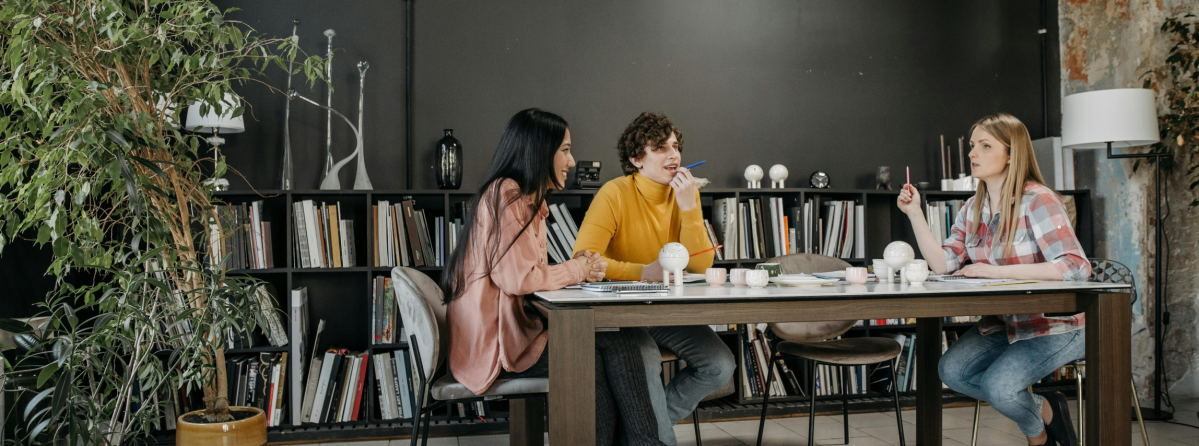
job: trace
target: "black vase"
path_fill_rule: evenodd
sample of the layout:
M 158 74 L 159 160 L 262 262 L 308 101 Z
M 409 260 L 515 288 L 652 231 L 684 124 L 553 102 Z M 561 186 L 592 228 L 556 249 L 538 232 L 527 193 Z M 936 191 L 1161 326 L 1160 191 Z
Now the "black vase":
M 439 140 L 437 145 L 438 155 L 437 180 L 439 189 L 460 189 L 462 178 L 462 150 L 460 142 L 452 135 L 452 129 L 445 129 L 445 136 Z

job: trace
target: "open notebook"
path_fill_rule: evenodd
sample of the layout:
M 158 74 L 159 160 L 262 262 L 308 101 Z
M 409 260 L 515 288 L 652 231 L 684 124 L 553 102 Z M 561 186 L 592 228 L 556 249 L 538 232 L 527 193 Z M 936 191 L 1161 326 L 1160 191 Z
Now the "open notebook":
M 940 282 L 950 284 L 972 286 L 994 286 L 1031 283 L 1041 282 L 1038 280 L 999 279 L 972 278 L 964 276 L 944 275 L 931 275 L 925 280 L 935 282 Z

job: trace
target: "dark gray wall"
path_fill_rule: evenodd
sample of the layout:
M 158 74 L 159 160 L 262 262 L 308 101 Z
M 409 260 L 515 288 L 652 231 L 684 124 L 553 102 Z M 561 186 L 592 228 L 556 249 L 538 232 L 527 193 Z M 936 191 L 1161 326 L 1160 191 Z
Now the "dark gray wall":
M 802 186 L 810 172 L 824 169 L 837 187 L 872 187 L 876 166 L 912 167 L 913 181 L 933 179 L 938 174 L 937 139 L 941 133 L 955 143 L 981 115 L 1005 110 L 1023 119 L 1034 136 L 1043 135 L 1040 2 L 1031 0 L 970 2 L 912 1 L 621 0 L 604 2 L 433 0 L 415 2 L 413 188 L 435 188 L 433 147 L 445 128 L 452 128 L 466 150 L 465 190 L 477 188 L 507 119 L 517 110 L 534 106 L 558 113 L 570 121 L 576 159 L 602 161 L 605 181 L 620 174 L 614 147 L 621 130 L 641 111 L 665 112 L 685 134 L 684 161 L 709 160 L 694 174 L 711 179 L 716 187 L 742 186 L 741 174 L 747 164 L 784 164 L 791 170 L 790 186 Z M 404 1 L 222 1 L 216 3 L 245 9 L 232 15 L 271 35 L 289 35 L 291 18 L 302 19 L 301 41 L 307 52 L 324 54 L 323 29 L 337 29 L 334 83 L 336 108 L 356 119 L 357 75 L 353 65 L 359 58 L 369 59 L 365 132 L 368 169 L 376 189 L 404 188 L 404 104 L 403 89 Z M 228 161 L 260 189 L 277 186 L 283 98 L 252 86 L 244 89 L 259 121 L 248 123 L 247 133 L 229 136 Z M 324 114 L 309 105 L 293 104 L 292 139 L 296 154 L 297 188 L 316 188 L 324 144 Z M 348 155 L 353 145 L 347 128 L 334 124 L 335 154 Z M 352 183 L 353 167 L 342 175 L 343 186 Z M 1057 70 L 1050 70 L 1049 86 L 1057 88 Z M 323 86 L 308 94 L 323 98 Z

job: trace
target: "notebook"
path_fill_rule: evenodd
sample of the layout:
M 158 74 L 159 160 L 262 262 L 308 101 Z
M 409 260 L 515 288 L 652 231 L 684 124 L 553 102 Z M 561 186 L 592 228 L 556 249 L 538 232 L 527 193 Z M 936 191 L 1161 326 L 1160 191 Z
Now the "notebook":
M 587 291 L 604 292 L 643 292 L 668 291 L 669 287 L 665 284 L 659 283 L 635 282 L 597 282 L 583 285 L 582 289 Z
M 974 286 L 994 286 L 1032 283 L 1041 282 L 1038 280 L 999 279 L 970 278 L 965 276 L 945 275 L 930 275 L 926 280 L 934 282 L 941 282 L 951 284 Z

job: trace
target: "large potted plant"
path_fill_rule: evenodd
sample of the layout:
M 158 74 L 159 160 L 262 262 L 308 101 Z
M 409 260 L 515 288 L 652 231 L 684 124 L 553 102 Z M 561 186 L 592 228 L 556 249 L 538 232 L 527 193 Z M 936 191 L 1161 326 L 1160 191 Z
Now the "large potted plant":
M 296 59 L 298 49 L 293 40 L 264 38 L 243 23 L 225 19 L 225 13 L 206 0 L 11 0 L 0 3 L 0 110 L 0 256 L 6 243 L 21 236 L 50 247 L 55 257 L 47 272 L 59 278 L 58 288 L 44 303 L 48 334 L 17 364 L 0 368 L 37 376 L 33 397 L 19 412 L 27 417 L 22 433 L 33 444 L 55 438 L 75 444 L 118 445 L 153 431 L 163 415 L 163 402 L 153 398 L 160 390 L 203 389 L 204 407 L 198 424 L 238 422 L 228 406 L 223 346 L 227 329 L 253 329 L 258 308 L 249 297 L 261 283 L 225 276 L 223 264 L 211 261 L 209 237 L 225 237 L 231 231 L 216 218 L 213 192 L 203 182 L 214 173 L 199 168 L 214 164 L 202 139 L 173 126 L 190 103 L 206 103 L 222 114 L 221 100 L 236 84 L 254 81 L 270 66 L 303 72 L 311 83 L 322 78 L 320 57 Z M 0 328 L 21 331 L 28 327 L 9 319 Z M 217 159 L 215 175 L 225 174 L 224 160 Z M 265 427 L 258 426 L 255 435 L 265 440 Z M 186 439 L 181 428 L 180 442 L 209 440 Z
M 1146 73 L 1143 87 L 1162 91 L 1167 108 L 1159 117 L 1160 142 L 1152 145 L 1150 151 L 1154 153 L 1165 153 L 1174 151 L 1176 157 L 1188 156 L 1187 169 L 1188 189 L 1193 190 L 1199 187 L 1199 156 L 1199 20 L 1193 13 L 1180 16 L 1167 18 L 1159 29 L 1173 43 L 1162 65 Z M 1166 157 L 1162 162 L 1171 163 L 1163 167 L 1173 167 L 1173 161 Z M 1199 206 L 1199 200 L 1193 200 L 1189 206 Z M 1139 166 L 1139 162 L 1134 165 L 1134 172 Z

